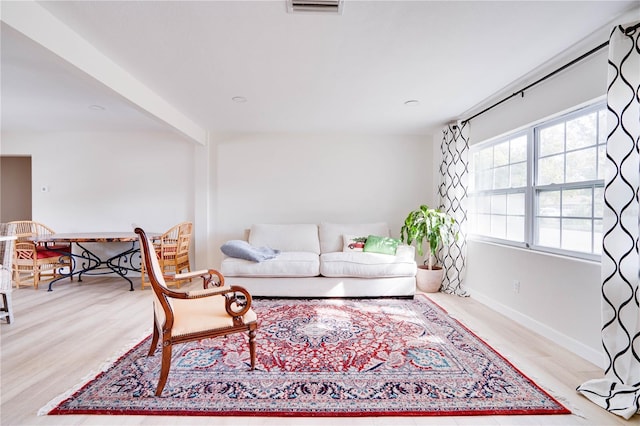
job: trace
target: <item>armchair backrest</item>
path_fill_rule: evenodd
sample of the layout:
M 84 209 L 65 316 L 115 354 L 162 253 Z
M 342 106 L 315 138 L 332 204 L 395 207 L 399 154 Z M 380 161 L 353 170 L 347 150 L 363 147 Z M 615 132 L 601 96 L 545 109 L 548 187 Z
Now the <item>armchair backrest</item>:
M 184 222 L 178 225 L 178 236 L 176 244 L 176 262 L 178 266 L 184 263 L 188 263 L 188 259 L 191 241 L 192 230 L 193 226 L 191 222 Z
M 139 237 L 139 241 L 142 258 L 154 293 L 154 309 L 156 321 L 161 328 L 168 322 L 167 327 L 171 328 L 173 321 L 173 317 L 171 309 L 164 295 L 172 293 L 167 286 L 163 276 L 163 272 L 160 263 L 153 247 L 152 241 L 148 238 L 144 230 L 138 227 L 134 230 Z
M 13 248 L 15 237 L 8 234 L 8 225 L 3 222 L 0 226 L 0 293 L 3 292 L 11 291 L 12 287 L 12 270 Z
M 160 241 L 160 253 L 161 259 L 174 258 L 181 254 L 189 251 L 190 240 L 193 226 L 191 222 L 182 222 L 172 227 L 161 236 Z
M 52 229 L 43 224 L 32 221 L 13 221 L 8 223 L 8 234 L 16 236 L 18 241 L 27 241 L 32 238 L 42 236 L 42 237 L 51 235 L 56 233 Z

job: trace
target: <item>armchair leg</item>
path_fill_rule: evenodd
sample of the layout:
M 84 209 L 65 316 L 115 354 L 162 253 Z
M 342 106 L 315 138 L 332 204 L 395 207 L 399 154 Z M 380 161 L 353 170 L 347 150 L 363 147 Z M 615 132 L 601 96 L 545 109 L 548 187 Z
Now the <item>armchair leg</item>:
M 3 302 L 3 306 L 0 310 L 0 318 L 6 317 L 7 323 L 10 324 L 14 321 L 13 316 L 13 312 L 11 294 L 10 292 L 8 293 L 0 293 L 1 299 Z
M 172 344 L 166 344 L 165 346 L 163 341 L 162 356 L 161 371 L 159 380 L 155 396 L 161 396 L 163 390 L 166 384 L 171 364 L 172 352 Z
M 155 320 L 154 321 L 153 333 L 149 353 L 148 351 L 148 356 L 150 356 L 154 355 L 157 345 L 159 338 L 159 334 L 157 326 Z
M 255 342 L 256 334 L 256 330 L 257 329 L 253 328 L 249 330 L 249 344 L 250 352 L 251 370 L 255 370 L 256 348 L 256 340 Z

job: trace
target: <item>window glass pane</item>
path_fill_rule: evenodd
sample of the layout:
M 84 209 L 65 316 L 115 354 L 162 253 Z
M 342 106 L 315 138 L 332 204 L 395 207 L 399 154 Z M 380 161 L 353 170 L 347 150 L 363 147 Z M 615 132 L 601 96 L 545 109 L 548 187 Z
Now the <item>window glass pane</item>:
M 491 231 L 490 236 L 492 237 L 504 239 L 506 238 L 506 216 L 498 215 L 491 215 Z
M 490 214 L 491 212 L 491 202 L 490 197 L 486 196 L 478 196 L 476 202 L 476 206 L 478 213 L 485 214 Z
M 509 187 L 509 166 L 502 166 L 494 169 L 494 182 L 493 189 L 500 189 Z
M 564 183 L 564 155 L 551 156 L 553 157 L 540 158 L 538 162 L 538 185 L 557 184 Z
M 512 164 L 510 167 L 511 178 L 511 182 L 510 187 L 515 188 L 522 187 L 526 187 L 527 177 L 527 164 L 523 162 L 523 163 Z
M 606 160 L 606 145 L 602 145 L 598 147 L 598 168 L 597 179 L 602 180 L 604 180 L 606 176 L 606 169 L 607 165 Z
M 493 166 L 500 166 L 505 165 L 509 163 L 509 141 L 501 143 L 494 146 L 494 159 Z
M 603 218 L 604 198 L 604 187 L 599 187 L 594 189 L 594 210 L 593 214 L 594 218 Z
M 585 149 L 567 153 L 566 158 L 566 182 L 576 182 L 596 179 L 596 147 L 588 149 Z
M 495 195 L 491 196 L 491 213 L 494 214 L 502 214 L 502 215 L 506 214 L 506 196 L 505 194 L 501 194 L 499 195 Z
M 514 194 L 507 194 L 507 214 L 512 215 L 520 215 L 524 216 L 525 212 L 525 193 L 518 193 Z
M 537 244 L 548 247 L 559 248 L 560 246 L 560 219 L 543 218 L 538 220 L 537 235 Z
M 598 143 L 603 145 L 606 141 L 608 133 L 607 124 L 607 110 L 603 108 L 603 109 L 599 111 L 598 116 Z
M 487 214 L 479 214 L 477 218 L 476 227 L 478 234 L 483 235 L 487 235 L 487 236 L 491 235 L 491 221 L 490 223 L 491 216 Z
M 537 214 L 540 216 L 560 216 L 560 203 L 561 195 L 560 191 L 544 191 L 539 193 L 538 198 L 538 210 Z
M 493 169 L 481 172 L 476 175 L 476 188 L 479 190 L 487 190 L 492 188 L 493 182 Z
M 562 224 L 562 244 L 561 248 L 569 250 L 584 252 L 591 252 L 592 237 L 591 232 L 591 225 L 592 221 L 589 219 L 563 219 Z
M 590 187 L 585 189 L 565 190 L 562 193 L 562 217 L 591 217 L 592 211 L 592 191 Z
M 549 155 L 559 153 L 564 151 L 564 123 L 559 123 L 559 124 L 541 129 L 539 133 L 539 155 L 540 157 Z
M 593 112 L 566 122 L 566 149 L 569 150 L 595 145 L 597 144 L 597 113 Z
M 524 231 L 525 225 L 524 217 L 520 216 L 507 216 L 507 229 L 506 238 L 510 240 L 517 241 L 524 241 Z
M 480 171 L 490 169 L 493 165 L 493 150 L 490 146 L 490 148 L 486 148 L 479 151 L 477 156 L 477 160 L 475 164 L 476 170 Z
M 602 252 L 602 220 L 594 220 L 594 224 L 593 245 L 593 252 L 597 254 L 601 254 Z
M 527 137 L 528 136 L 524 135 L 511 140 L 510 149 L 510 163 L 521 162 L 526 161 L 527 157 Z

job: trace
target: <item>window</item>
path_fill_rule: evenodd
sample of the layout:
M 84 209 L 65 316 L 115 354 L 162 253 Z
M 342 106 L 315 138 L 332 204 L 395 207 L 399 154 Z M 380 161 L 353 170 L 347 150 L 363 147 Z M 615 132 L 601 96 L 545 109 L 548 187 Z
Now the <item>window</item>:
M 469 224 L 471 234 L 487 239 L 523 247 L 598 260 L 601 251 L 604 172 L 606 133 L 606 107 L 601 103 L 564 115 L 499 139 L 471 147 L 469 198 Z

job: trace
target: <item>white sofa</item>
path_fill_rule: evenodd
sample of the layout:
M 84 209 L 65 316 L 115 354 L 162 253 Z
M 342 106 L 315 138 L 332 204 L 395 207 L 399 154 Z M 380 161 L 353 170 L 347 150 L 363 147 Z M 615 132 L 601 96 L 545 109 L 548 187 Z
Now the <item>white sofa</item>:
M 275 258 L 258 262 L 234 257 L 225 257 L 221 265 L 221 271 L 229 284 L 243 285 L 253 296 L 264 297 L 412 297 L 415 293 L 415 277 L 417 269 L 414 247 L 402 244 L 398 246 L 395 255 L 353 251 L 345 248 L 344 237 L 373 235 L 389 237 L 389 229 L 386 223 L 352 224 L 320 223 L 322 224 L 253 224 L 245 239 L 253 247 L 271 248 L 280 251 Z

